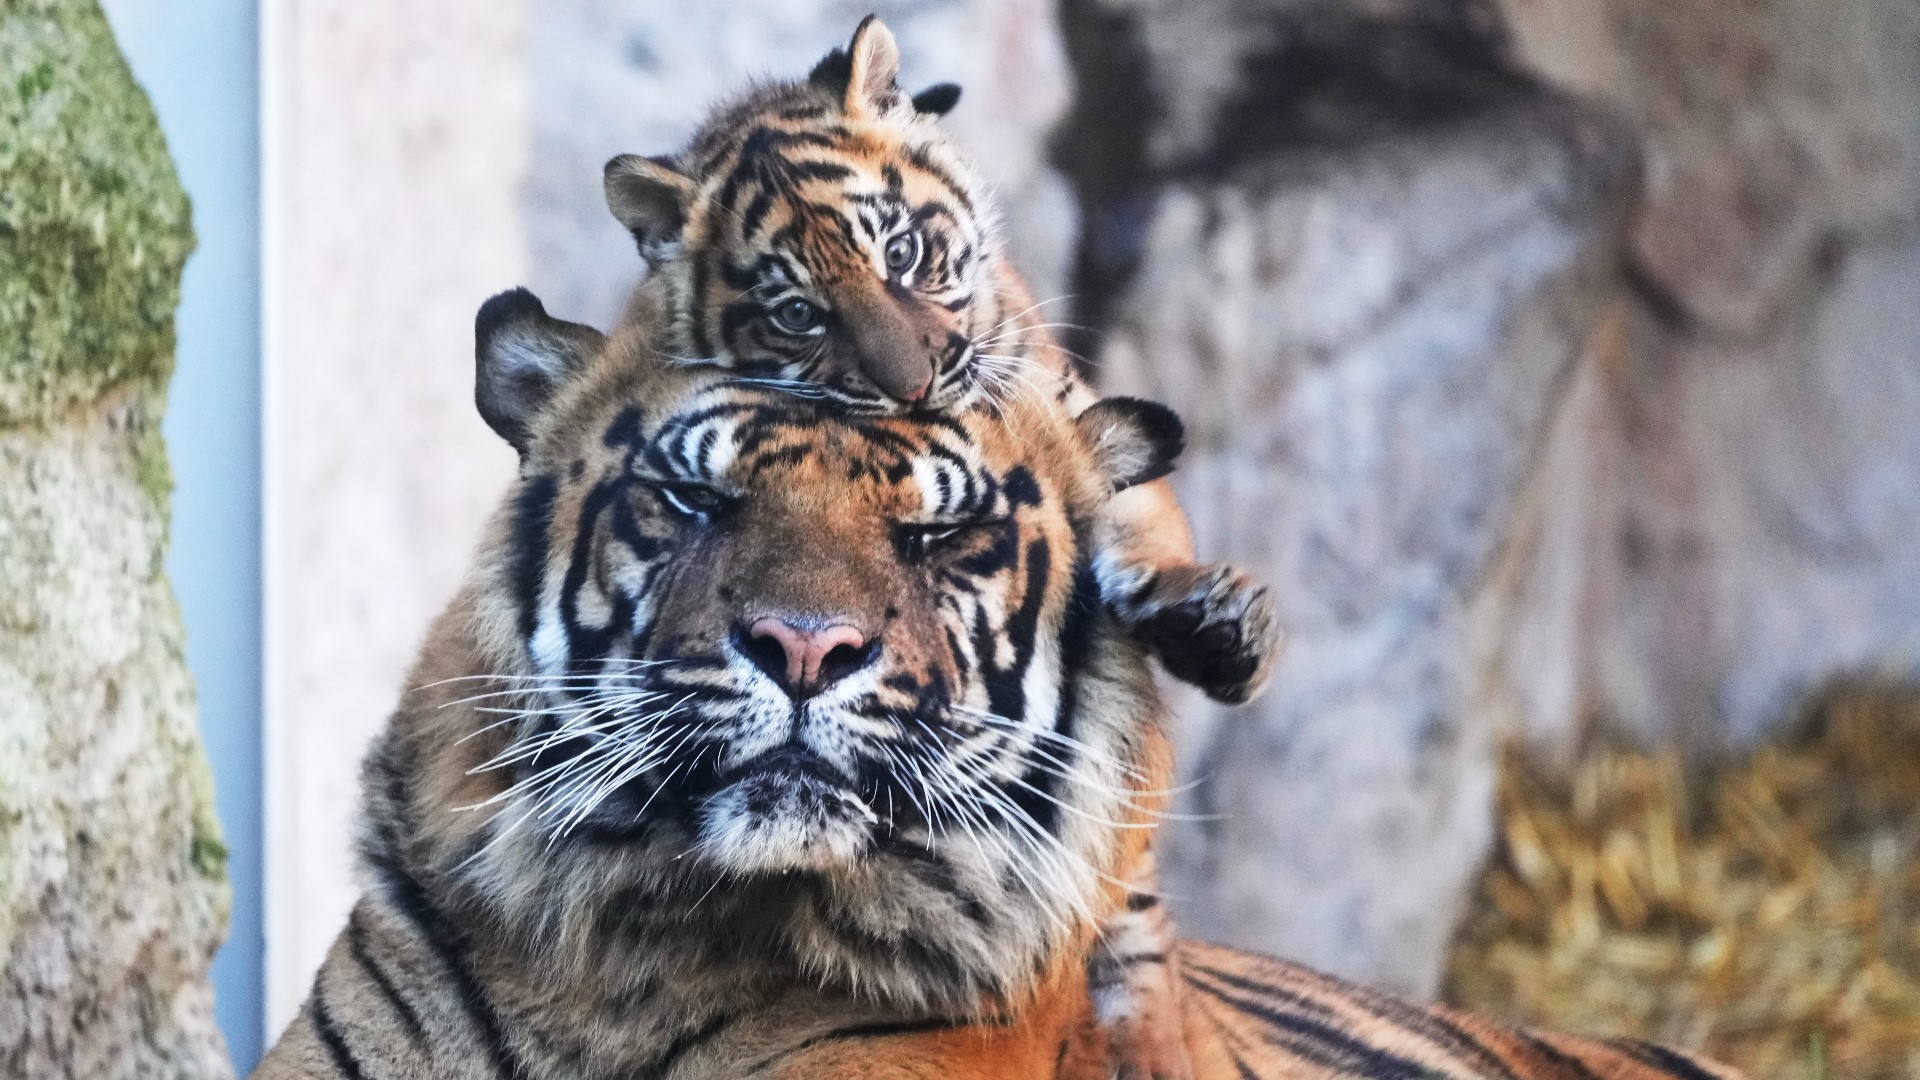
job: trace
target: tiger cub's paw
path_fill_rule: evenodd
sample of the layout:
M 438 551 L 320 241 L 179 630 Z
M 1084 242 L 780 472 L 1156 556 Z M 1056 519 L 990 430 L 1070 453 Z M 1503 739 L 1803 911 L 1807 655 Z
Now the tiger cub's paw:
M 1236 566 L 1222 563 L 1152 569 L 1108 567 L 1101 584 L 1109 606 L 1159 658 L 1171 676 L 1196 686 L 1214 699 L 1228 704 L 1244 703 L 1264 688 L 1283 638 L 1277 626 L 1269 588 Z

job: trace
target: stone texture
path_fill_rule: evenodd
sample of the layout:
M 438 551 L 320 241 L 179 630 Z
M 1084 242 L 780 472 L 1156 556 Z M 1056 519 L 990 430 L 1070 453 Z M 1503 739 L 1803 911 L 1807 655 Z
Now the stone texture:
M 1469 608 L 1490 568 L 1554 402 L 1610 292 L 1591 252 L 1606 245 L 1626 169 L 1605 132 L 1565 112 L 1517 102 L 1510 108 L 1363 147 L 1238 168 L 1214 178 L 1168 183 L 1137 274 L 1100 352 L 1103 389 L 1165 399 L 1189 420 L 1190 449 L 1175 480 L 1207 555 L 1250 562 L 1272 582 L 1290 643 L 1267 697 L 1249 710 L 1191 705 L 1182 734 L 1185 768 L 1200 781 L 1191 808 L 1220 818 L 1168 833 L 1168 883 L 1186 930 L 1427 993 L 1450 925 L 1433 917 L 1463 896 L 1488 839 L 1496 728 L 1475 716 Z
M 199 745 L 178 611 L 162 573 L 169 481 L 157 427 L 172 354 L 179 273 L 192 243 L 188 211 L 149 103 L 133 82 L 96 5 L 86 0 L 12 0 L 0 8 L 0 288 L 0 1013 L 0 1072 L 11 1077 L 222 1077 L 232 1075 L 214 1019 L 206 969 L 225 930 L 229 899 L 209 771 Z
M 910 90 L 949 80 L 964 86 L 961 103 L 946 119 L 995 189 L 1015 251 L 1043 299 L 1061 295 L 1076 217 L 1067 187 L 1045 162 L 1045 133 L 1067 104 L 1067 70 L 1049 5 L 1031 0 L 765 0 L 719 4 L 638 4 L 623 0 L 561 0 L 543 6 L 529 37 L 535 167 L 525 200 L 532 258 L 530 285 L 563 317 L 606 325 L 616 317 L 642 267 L 631 242 L 605 208 L 600 179 L 603 164 L 618 153 L 666 153 L 680 148 L 710 107 L 754 76 L 802 77 L 829 49 L 845 46 L 860 19 L 873 12 L 886 19 L 901 45 L 903 79 Z
M 1632 296 L 1627 321 L 1562 461 L 1594 477 L 1583 500 L 1546 503 L 1534 509 L 1589 545 L 1575 576 L 1524 587 L 1559 591 L 1585 615 L 1582 640 L 1562 674 L 1578 690 L 1567 714 L 1517 714 L 1547 749 L 1569 747 L 1595 721 L 1645 740 L 1678 739 L 1693 753 L 1711 755 L 1749 742 L 1798 709 L 1811 690 L 1840 676 L 1913 677 L 1920 669 L 1920 606 L 1910 529 L 1920 511 L 1920 450 L 1913 438 L 1920 336 L 1920 8 L 1871 0 L 1836 5 L 1771 0 L 1734 19 L 1714 5 L 1530 3 L 1505 3 L 1515 63 L 1622 118 L 1636 134 L 1647 165 L 1619 271 Z
M 1905 0 L 1765 0 L 1744 4 L 1639 0 L 1496 0 L 1516 67 L 1631 120 L 1646 159 L 1646 181 L 1628 253 L 1636 269 L 1681 313 L 1715 335 L 1742 338 L 1768 335 L 1819 284 L 1827 247 L 1884 229 L 1889 219 L 1911 219 L 1920 199 L 1920 9 Z

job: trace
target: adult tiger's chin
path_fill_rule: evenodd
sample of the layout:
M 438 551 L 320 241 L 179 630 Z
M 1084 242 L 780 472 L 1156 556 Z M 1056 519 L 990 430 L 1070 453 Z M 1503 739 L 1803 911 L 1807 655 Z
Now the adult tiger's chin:
M 879 817 L 854 791 L 809 772 L 768 764 L 734 780 L 705 800 L 700 817 L 697 855 L 719 871 L 743 875 L 797 871 L 831 872 L 848 868 L 872 852 Z

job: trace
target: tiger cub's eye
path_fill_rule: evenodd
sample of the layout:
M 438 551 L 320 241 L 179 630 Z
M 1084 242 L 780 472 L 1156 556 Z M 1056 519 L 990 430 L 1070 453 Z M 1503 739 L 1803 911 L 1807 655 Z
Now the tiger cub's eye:
M 820 325 L 823 313 L 818 306 L 804 299 L 795 298 L 785 301 L 773 309 L 771 317 L 780 329 L 792 334 L 801 334 L 809 332 Z
M 899 275 L 912 270 L 919 260 L 921 252 L 921 241 L 917 232 L 909 231 L 894 236 L 887 244 L 884 250 L 884 255 L 887 268 L 892 274 Z

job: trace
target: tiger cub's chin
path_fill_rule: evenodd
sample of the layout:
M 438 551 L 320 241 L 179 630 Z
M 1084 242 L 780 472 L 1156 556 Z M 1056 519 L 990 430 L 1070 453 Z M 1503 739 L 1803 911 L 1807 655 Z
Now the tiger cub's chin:
M 697 856 L 720 870 L 741 875 L 803 871 L 827 872 L 851 867 L 872 851 L 877 815 L 856 793 L 840 785 L 804 772 L 798 773 L 777 768 L 758 770 L 729 783 L 707 799 L 701 816 Z

